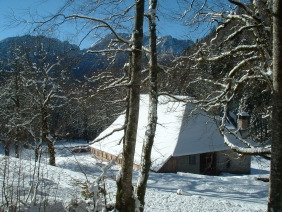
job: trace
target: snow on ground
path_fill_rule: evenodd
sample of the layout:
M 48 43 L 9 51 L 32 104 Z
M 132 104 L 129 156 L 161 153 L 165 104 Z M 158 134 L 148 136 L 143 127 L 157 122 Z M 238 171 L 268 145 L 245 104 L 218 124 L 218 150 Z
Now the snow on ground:
M 252 175 L 233 175 L 227 174 L 223 176 L 209 176 L 186 173 L 168 174 L 151 173 L 148 184 L 148 189 L 146 198 L 147 206 L 147 211 L 206 211 L 265 211 L 266 209 L 268 189 L 268 183 L 255 180 L 255 177 L 267 177 L 268 169 L 267 163 L 261 164 L 260 161 L 253 160 L 252 169 L 256 174 Z M 179 188 L 188 193 L 186 196 L 182 195 L 177 195 L 176 192 Z
M 152 212 L 152 211 L 191 212 L 221 211 L 228 212 L 253 212 L 265 211 L 267 205 L 268 183 L 256 180 L 255 177 L 268 177 L 269 171 L 269 162 L 262 159 L 253 157 L 252 164 L 252 175 L 238 175 L 224 174 L 220 176 L 209 176 L 186 173 L 169 174 L 150 173 L 147 190 L 145 211 Z M 101 171 L 95 164 L 97 161 L 91 157 L 90 153 L 82 153 L 72 154 L 70 146 L 87 145 L 82 142 L 67 142 L 56 143 L 57 153 L 56 161 L 57 167 L 46 166 L 47 158 L 43 157 L 41 166 L 39 190 L 36 197 L 40 200 L 40 194 L 58 202 L 64 202 L 64 206 L 69 205 L 71 199 L 82 199 L 80 193 L 81 187 L 75 182 L 85 182 L 87 177 L 89 181 L 93 182 L 94 178 L 100 175 Z M 10 157 L 8 162 L 9 166 L 9 176 L 13 176 L 20 172 L 25 178 L 24 182 L 26 191 L 25 195 L 27 196 L 28 189 L 36 180 L 32 178 L 32 170 L 34 170 L 34 165 L 33 152 L 29 150 L 25 150 L 22 154 L 23 159 L 20 160 Z M 110 194 L 110 199 L 115 201 L 115 181 L 111 179 L 107 179 L 107 189 Z M 118 173 L 119 167 L 115 165 L 109 173 L 114 176 Z M 2 154 L 0 158 L 1 167 L 4 167 L 6 159 Z M 134 170 L 133 177 L 135 186 L 138 175 L 138 170 Z M 0 185 L 3 185 L 3 168 L 1 168 Z M 181 195 L 176 193 L 181 188 Z M 0 206 L 3 202 L 3 195 L 1 199 Z M 0 149 L 1 155 L 4 151 Z M 4 192 L 2 188 L 0 192 Z

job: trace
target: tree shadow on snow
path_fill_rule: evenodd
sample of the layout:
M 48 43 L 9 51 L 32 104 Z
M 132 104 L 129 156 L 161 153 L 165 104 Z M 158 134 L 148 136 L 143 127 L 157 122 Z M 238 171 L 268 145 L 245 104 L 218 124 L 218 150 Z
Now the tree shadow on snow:
M 176 194 L 177 190 L 180 189 L 193 195 L 202 196 L 221 199 L 232 200 L 237 200 L 251 203 L 255 203 L 266 204 L 267 200 L 268 192 L 268 183 L 262 182 L 255 180 L 255 177 L 242 175 L 232 176 L 214 176 L 200 175 L 184 173 L 173 174 L 169 173 L 151 173 L 148 182 L 148 188 Z

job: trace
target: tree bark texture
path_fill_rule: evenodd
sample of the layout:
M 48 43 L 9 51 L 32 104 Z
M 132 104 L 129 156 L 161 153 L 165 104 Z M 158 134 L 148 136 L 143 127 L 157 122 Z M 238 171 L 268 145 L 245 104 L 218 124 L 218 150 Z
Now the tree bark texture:
M 139 177 L 137 183 L 136 193 L 141 205 L 140 211 L 144 211 L 147 182 L 151 165 L 151 153 L 155 135 L 157 120 L 158 93 L 157 80 L 157 60 L 156 41 L 157 37 L 156 36 L 156 12 L 157 0 L 149 0 L 149 43 L 150 52 L 149 73 L 149 99 L 148 120 L 148 124 L 146 129 L 144 141 L 142 151 Z
M 141 71 L 142 51 L 141 51 L 143 43 L 143 30 L 144 8 L 144 0 L 136 0 L 136 7 L 135 28 L 132 35 L 133 36 L 132 53 L 132 68 L 131 81 L 129 101 L 128 115 L 128 119 L 126 128 L 126 132 L 124 140 L 123 151 L 123 161 L 122 166 L 120 172 L 120 176 L 117 182 L 116 207 L 119 211 L 124 212 L 135 212 L 135 200 L 133 196 L 132 181 L 132 173 L 135 150 L 139 113 L 140 88 L 141 78 Z
M 272 122 L 272 143 L 271 164 L 270 181 L 269 188 L 268 211 L 271 212 L 278 212 L 282 211 L 282 118 L 281 120 L 282 114 L 282 0 L 273 0 L 273 99 Z
M 19 80 L 19 73 L 20 69 L 18 63 L 16 65 L 15 87 L 15 102 L 16 110 L 16 114 L 19 114 L 20 112 L 20 105 L 21 107 L 19 95 L 20 91 Z M 20 148 L 19 139 L 21 139 L 20 135 L 19 130 L 17 127 L 15 130 L 16 139 L 15 137 L 15 154 L 16 158 L 19 158 L 20 156 Z
M 4 154 L 5 156 L 9 156 L 10 154 L 10 145 L 9 141 L 5 141 L 4 144 Z
M 46 107 L 42 106 L 41 107 L 41 123 L 42 127 L 41 131 L 41 137 L 42 141 L 47 143 L 48 149 L 49 165 L 55 166 L 56 165 L 55 160 L 55 148 L 52 141 L 48 138 L 49 133 L 48 120 L 48 111 Z
M 16 158 L 20 158 L 20 146 L 19 141 L 15 141 L 15 154 Z

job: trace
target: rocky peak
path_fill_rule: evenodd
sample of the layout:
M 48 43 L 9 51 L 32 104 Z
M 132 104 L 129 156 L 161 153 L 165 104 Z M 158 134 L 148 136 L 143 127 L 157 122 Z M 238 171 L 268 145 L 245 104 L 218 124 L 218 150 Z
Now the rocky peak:
M 157 38 L 157 52 L 163 54 L 167 54 L 178 55 L 183 53 L 185 49 L 186 49 L 191 45 L 193 44 L 193 41 L 189 40 L 181 40 L 174 38 L 171 36 L 163 36 L 165 37 L 161 37 Z M 107 48 L 111 40 L 116 38 L 114 34 L 107 34 L 102 38 L 92 45 L 90 49 L 101 50 Z M 123 38 L 129 40 L 130 40 L 131 36 L 131 34 L 120 33 L 119 35 Z M 149 38 L 145 34 L 144 39 L 144 45 L 148 47 L 149 42 Z

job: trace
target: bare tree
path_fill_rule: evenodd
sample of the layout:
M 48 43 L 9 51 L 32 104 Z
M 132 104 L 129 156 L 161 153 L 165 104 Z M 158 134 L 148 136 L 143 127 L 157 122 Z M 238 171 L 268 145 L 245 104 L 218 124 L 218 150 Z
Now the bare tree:
M 136 194 L 141 204 L 140 211 L 144 211 L 146 189 L 147 187 L 147 181 L 149 176 L 149 172 L 151 167 L 151 153 L 154 141 L 155 134 L 157 123 L 157 117 L 158 97 L 157 74 L 158 76 L 157 69 L 157 57 L 156 44 L 157 40 L 156 31 L 156 16 L 157 0 L 150 0 L 148 6 L 149 7 L 148 12 L 148 16 L 147 14 L 149 25 L 148 23 L 149 29 L 149 49 L 150 53 L 149 70 L 149 101 L 148 118 L 148 122 L 143 143 L 143 147 L 141 156 L 140 171 L 136 189 Z
M 30 104 L 32 97 L 29 91 L 28 87 L 25 83 L 26 79 L 30 77 L 29 71 L 25 66 L 25 56 L 23 46 L 19 43 L 13 42 L 9 47 L 7 63 L 1 72 L 4 81 L 4 85 L 1 89 L 1 111 L 0 115 L 3 126 L 1 128 L 1 139 L 4 143 L 5 155 L 10 155 L 10 149 L 13 145 L 15 148 L 15 156 L 18 158 L 20 155 L 20 147 L 23 143 L 27 142 L 27 136 L 29 127 L 31 123 L 30 116 Z
M 62 14 L 67 12 L 66 8 L 71 6 L 73 2 L 69 1 L 67 3 L 57 14 L 41 22 L 37 22 L 38 25 L 37 29 L 48 26 L 48 29 L 55 29 L 63 23 L 73 21 L 77 23 L 78 29 L 81 32 L 86 29 L 88 30 L 85 37 L 86 37 L 94 31 L 105 29 L 109 30 L 115 37 L 109 44 L 109 49 L 96 50 L 94 49 L 89 49 L 87 53 L 97 54 L 98 53 L 106 54 L 112 58 L 114 63 L 116 53 L 121 52 L 127 52 L 132 54 L 131 61 L 132 67 L 130 75 L 130 80 L 128 83 L 124 83 L 126 80 L 125 76 L 115 81 L 110 80 L 108 87 L 104 87 L 103 90 L 107 90 L 111 88 L 127 86 L 129 90 L 129 96 L 127 97 L 128 105 L 128 114 L 126 128 L 126 132 L 124 137 L 123 154 L 123 161 L 120 173 L 120 176 L 117 182 L 116 208 L 121 211 L 135 211 L 135 201 L 133 197 L 132 184 L 132 172 L 138 122 L 140 93 L 142 54 L 143 48 L 143 28 L 144 6 L 144 0 L 139 0 L 134 3 L 136 4 L 121 9 L 121 6 L 125 6 L 124 2 L 118 1 L 111 1 L 105 0 L 103 1 L 86 3 L 82 1 L 82 4 L 78 7 L 81 14 Z M 124 18 L 134 6 L 136 7 L 134 17 L 129 17 L 129 20 L 134 19 L 134 27 L 131 40 L 125 39 L 117 33 L 117 29 L 122 27 L 121 22 L 126 18 Z M 92 17 L 93 12 L 99 10 L 101 13 L 100 18 Z M 106 11 L 112 10 L 112 12 L 109 16 L 106 12 L 101 12 L 105 7 Z M 102 73 L 100 77 L 107 77 L 107 73 Z M 79 24 L 84 21 L 83 28 Z M 86 27 L 90 25 L 90 29 Z
M 230 148 L 239 153 L 261 155 L 266 156 L 271 153 L 270 147 L 255 147 L 247 141 L 242 139 L 242 141 L 246 146 L 246 148 L 239 147 L 230 142 L 227 135 L 232 134 L 237 137 L 236 132 L 232 132 L 225 128 L 225 124 L 228 117 L 228 112 L 235 102 L 239 102 L 238 106 L 243 110 L 247 108 L 249 103 L 255 95 L 261 96 L 260 101 L 264 100 L 263 95 L 271 96 L 272 88 L 272 67 L 271 34 L 272 20 L 270 16 L 269 3 L 259 7 L 254 4 L 248 4 L 237 1 L 229 1 L 235 5 L 231 10 L 224 10 L 219 12 L 211 11 L 206 11 L 196 14 L 195 19 L 202 15 L 206 20 L 208 16 L 217 23 L 216 30 L 212 39 L 198 43 L 198 50 L 193 54 L 186 57 L 181 57 L 193 62 L 189 66 L 190 70 L 196 69 L 201 71 L 203 75 L 197 75 L 194 80 L 187 83 L 187 89 L 199 85 L 210 91 L 201 94 L 201 99 L 197 98 L 193 102 L 200 108 L 206 111 L 222 111 L 223 114 L 221 124 L 219 128 L 225 138 L 225 142 Z M 262 108 L 266 119 L 271 117 L 270 109 L 271 105 L 268 105 L 269 97 Z M 183 60 L 177 65 L 185 66 Z M 212 64 L 221 64 L 217 67 Z M 215 69 L 218 73 L 214 73 Z
M 282 125 L 281 121 L 282 109 L 282 51 L 282 5 L 281 1 L 277 0 L 273 0 L 273 88 L 272 129 L 272 140 L 271 163 L 271 168 L 269 189 L 268 210 L 269 212 L 278 211 L 282 211 L 282 153 L 281 155 L 282 147 Z
M 135 24 L 132 36 L 133 37 L 132 46 L 133 46 L 132 53 L 132 59 L 131 82 L 130 90 L 129 95 L 127 124 L 125 134 L 123 149 L 123 155 L 124 159 L 123 161 L 119 179 L 118 178 L 117 183 L 116 208 L 121 211 L 135 211 L 135 200 L 133 196 L 132 183 L 132 172 L 136 141 L 139 113 L 140 90 L 141 76 L 141 72 L 142 66 L 141 66 L 143 39 L 143 31 L 144 9 L 144 0 L 136 1 L 136 9 Z
M 282 177 L 281 160 L 281 123 L 280 119 L 282 106 L 281 99 L 281 34 L 282 27 L 281 8 L 281 1 L 254 0 L 247 3 L 235 0 L 228 1 L 237 7 L 230 10 L 204 12 L 196 14 L 195 19 L 203 16 L 203 20 L 210 16 L 217 24 L 215 35 L 209 42 L 199 42 L 199 48 L 196 53 L 186 58 L 195 63 L 189 68 L 201 67 L 201 64 L 210 64 L 224 62 L 226 63 L 217 69 L 223 74 L 217 79 L 200 76 L 188 85 L 195 85 L 198 83 L 205 84 L 210 90 L 202 99 L 193 101 L 198 107 L 207 111 L 211 111 L 216 108 L 222 108 L 223 114 L 220 127 L 220 130 L 224 137 L 225 143 L 233 150 L 241 154 L 254 155 L 260 155 L 269 159 L 271 154 L 271 166 L 269 190 L 268 211 L 282 211 L 281 196 L 282 191 L 281 181 Z M 260 99 L 256 102 L 251 103 L 255 105 L 260 103 L 264 112 L 264 118 L 272 121 L 271 132 L 271 146 L 254 146 L 248 141 L 237 136 L 237 132 L 232 132 L 225 127 L 225 124 L 228 119 L 228 110 L 235 100 L 239 102 L 239 107 L 246 109 L 247 103 L 253 100 L 255 95 Z M 228 134 L 235 135 L 246 147 L 241 147 L 231 142 L 228 138 Z M 267 93 L 266 101 L 264 100 Z
M 57 109 L 63 106 L 65 102 L 66 98 L 65 93 L 59 83 L 60 77 L 63 71 L 61 73 L 60 63 L 65 58 L 58 55 L 57 54 L 55 63 L 53 62 L 49 52 L 50 48 L 55 47 L 49 42 L 48 38 L 46 41 L 43 37 L 38 37 L 36 40 L 36 48 L 27 49 L 25 53 L 25 62 L 27 67 L 32 71 L 32 75 L 25 82 L 28 86 L 29 90 L 33 97 L 33 105 L 31 106 L 34 111 L 34 116 L 32 119 L 37 125 L 30 129 L 30 133 L 33 135 L 36 142 L 36 156 L 39 149 L 43 144 L 43 142 L 47 144 L 48 148 L 49 164 L 55 166 L 55 148 L 54 144 L 55 140 L 51 134 L 50 129 L 50 118 L 51 110 Z M 29 53 L 33 53 L 34 51 L 37 56 L 32 58 Z M 40 129 L 39 134 L 37 128 Z M 38 124 L 40 127 L 38 128 Z

